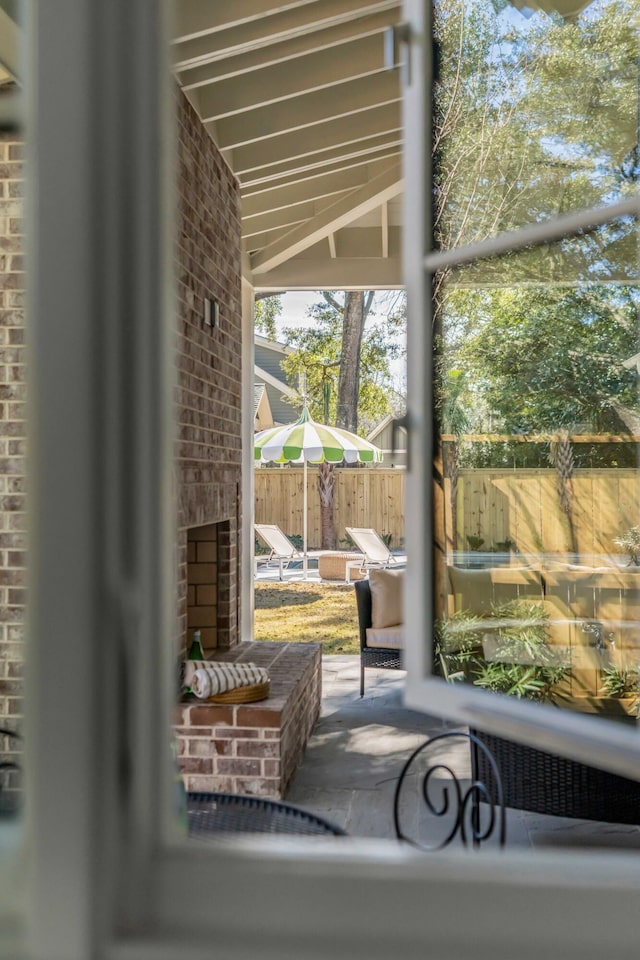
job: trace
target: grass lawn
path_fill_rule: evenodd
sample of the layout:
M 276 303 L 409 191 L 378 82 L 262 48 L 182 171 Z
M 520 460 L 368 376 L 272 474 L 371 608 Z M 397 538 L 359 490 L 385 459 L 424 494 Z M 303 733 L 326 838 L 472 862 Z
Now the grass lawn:
M 324 654 L 359 654 L 358 626 L 354 586 L 305 582 L 271 583 L 257 582 L 255 586 L 255 618 L 254 639 L 261 641 L 321 642 Z

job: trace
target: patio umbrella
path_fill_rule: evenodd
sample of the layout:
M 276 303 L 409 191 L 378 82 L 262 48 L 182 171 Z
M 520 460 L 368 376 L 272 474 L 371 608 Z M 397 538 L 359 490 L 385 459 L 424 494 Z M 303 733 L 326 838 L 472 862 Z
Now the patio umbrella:
M 254 439 L 254 455 L 256 461 L 284 463 L 303 463 L 303 576 L 307 579 L 307 464 L 326 462 L 370 463 L 383 460 L 383 455 L 380 449 L 357 435 L 345 430 L 320 424 L 312 420 L 306 405 L 299 419 L 292 424 L 275 427 L 259 432 Z

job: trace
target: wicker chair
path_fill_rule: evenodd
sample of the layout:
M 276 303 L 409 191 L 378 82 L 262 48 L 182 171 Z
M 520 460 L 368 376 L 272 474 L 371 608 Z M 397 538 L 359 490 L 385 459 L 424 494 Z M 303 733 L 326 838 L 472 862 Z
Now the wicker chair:
M 354 582 L 358 616 L 360 647 L 360 696 L 364 697 L 364 673 L 365 667 L 371 667 L 393 669 L 402 669 L 402 652 L 398 649 L 392 649 L 370 646 L 367 642 L 367 628 L 372 626 L 372 600 L 369 580 L 365 579 Z
M 555 755 L 477 730 L 470 731 L 490 750 L 496 762 L 502 778 L 505 806 L 543 814 L 615 823 L 640 824 L 640 783 L 567 758 Z M 484 753 L 472 748 L 473 777 L 490 783 L 490 772 Z

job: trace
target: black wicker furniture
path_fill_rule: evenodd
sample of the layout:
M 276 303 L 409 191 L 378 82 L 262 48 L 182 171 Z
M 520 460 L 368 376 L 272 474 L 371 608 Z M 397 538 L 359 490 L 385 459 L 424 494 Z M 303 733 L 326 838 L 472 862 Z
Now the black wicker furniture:
M 391 669 L 402 669 L 402 651 L 398 649 L 393 649 L 371 646 L 367 642 L 367 630 L 372 624 L 372 599 L 369 579 L 354 582 L 357 606 L 360 644 L 360 697 L 364 697 L 364 673 L 365 667 L 371 667 Z
M 505 806 L 543 814 L 613 823 L 640 824 L 640 783 L 567 758 L 552 754 L 477 730 L 471 730 L 472 734 L 491 751 L 501 774 Z M 472 745 L 472 769 L 474 779 L 489 781 L 490 773 L 485 754 Z
M 346 836 L 345 831 L 339 827 L 310 812 L 291 804 L 259 797 L 221 793 L 191 793 L 187 794 L 188 828 L 189 837 L 202 838 L 215 834 L 230 833 L 290 834 L 310 836 L 326 835 Z

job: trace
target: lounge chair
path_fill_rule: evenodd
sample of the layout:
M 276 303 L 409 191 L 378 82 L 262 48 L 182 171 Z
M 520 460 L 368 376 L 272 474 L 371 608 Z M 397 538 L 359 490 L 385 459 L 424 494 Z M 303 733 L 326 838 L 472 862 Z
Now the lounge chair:
M 264 541 L 270 550 L 269 556 L 256 556 L 256 575 L 258 570 L 258 563 L 264 563 L 268 564 L 272 561 L 277 560 L 279 565 L 279 579 L 283 581 L 283 572 L 292 561 L 303 561 L 303 556 L 294 546 L 278 525 L 272 524 L 254 524 L 256 534 Z
M 381 538 L 373 528 L 354 528 L 346 527 L 346 532 L 363 555 L 361 559 L 350 561 L 345 566 L 345 579 L 349 584 L 352 569 L 358 569 L 363 572 L 373 568 L 386 568 L 398 562 Z

